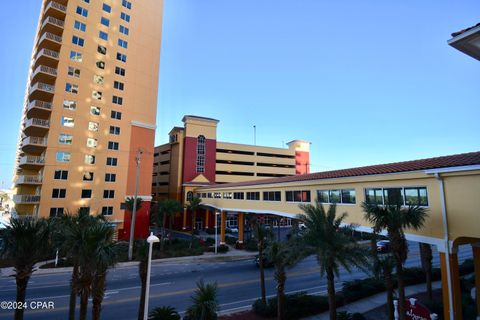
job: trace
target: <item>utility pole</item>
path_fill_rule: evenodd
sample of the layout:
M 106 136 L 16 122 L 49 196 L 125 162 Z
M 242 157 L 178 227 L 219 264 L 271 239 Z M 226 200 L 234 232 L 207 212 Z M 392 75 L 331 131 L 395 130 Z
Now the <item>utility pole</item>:
M 131 216 L 130 237 L 129 242 L 128 259 L 130 262 L 133 258 L 133 244 L 134 240 L 135 220 L 137 206 L 138 188 L 138 184 L 140 169 L 140 164 L 141 156 L 143 152 L 143 150 L 139 148 L 137 151 L 135 159 L 136 163 L 136 171 L 135 190 L 133 208 Z

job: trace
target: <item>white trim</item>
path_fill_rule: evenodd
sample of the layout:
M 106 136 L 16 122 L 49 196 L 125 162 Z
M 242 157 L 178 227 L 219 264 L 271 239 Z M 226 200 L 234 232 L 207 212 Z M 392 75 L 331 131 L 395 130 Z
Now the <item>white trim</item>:
M 450 167 L 434 169 L 425 170 L 426 175 L 427 174 L 444 173 L 454 172 L 469 171 L 480 170 L 480 165 L 471 165 L 467 166 L 464 166 Z
M 151 129 L 155 130 L 156 129 L 156 125 L 154 124 L 150 124 L 138 121 L 133 120 L 132 122 L 131 120 L 131 125 L 134 126 L 140 127 L 142 128 Z
M 294 214 L 277 211 L 267 210 L 246 209 L 230 208 L 217 207 L 216 205 L 205 203 L 200 204 L 203 206 L 207 206 L 215 209 L 221 211 L 229 212 L 229 214 L 247 213 L 266 214 L 274 215 L 279 216 L 290 218 L 296 218 L 298 214 Z
M 142 201 L 152 201 L 152 196 L 145 196 L 137 195 L 137 199 L 138 198 L 142 199 Z M 126 195 L 125 198 L 126 201 L 127 199 L 128 198 L 135 198 L 135 196 L 133 195 Z
M 453 37 L 447 41 L 449 45 L 452 45 L 459 41 L 472 35 L 480 31 L 480 26 L 477 26 L 473 28 L 458 35 L 454 37 Z

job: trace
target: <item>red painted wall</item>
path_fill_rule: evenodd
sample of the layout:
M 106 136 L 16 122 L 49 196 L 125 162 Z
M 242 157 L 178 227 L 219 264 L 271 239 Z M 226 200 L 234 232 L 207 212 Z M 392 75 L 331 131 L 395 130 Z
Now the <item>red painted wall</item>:
M 196 172 L 197 138 L 191 137 L 185 137 L 184 148 L 183 178 L 183 182 L 189 182 L 193 180 L 199 173 Z M 215 181 L 216 149 L 216 140 L 210 139 L 206 139 L 205 153 L 205 171 L 203 174 L 209 181 L 213 182 Z
M 146 239 L 149 234 L 150 217 L 151 203 L 144 200 L 140 209 L 136 213 L 135 218 L 135 222 L 134 239 Z M 128 241 L 130 237 L 131 219 L 131 212 L 125 209 L 124 216 L 124 228 L 119 231 L 118 239 Z
M 310 167 L 309 152 L 303 151 L 296 151 L 295 153 L 296 167 L 296 173 L 297 175 L 310 173 Z

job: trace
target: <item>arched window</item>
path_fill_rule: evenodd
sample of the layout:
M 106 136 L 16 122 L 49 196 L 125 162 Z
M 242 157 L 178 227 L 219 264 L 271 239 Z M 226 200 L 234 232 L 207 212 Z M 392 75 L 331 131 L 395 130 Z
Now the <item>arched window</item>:
M 196 172 L 199 173 L 204 173 L 205 171 L 205 138 L 203 135 L 199 135 L 197 139 L 197 149 L 196 168 Z
M 194 192 L 191 191 L 187 192 L 187 201 L 193 200 L 193 193 Z

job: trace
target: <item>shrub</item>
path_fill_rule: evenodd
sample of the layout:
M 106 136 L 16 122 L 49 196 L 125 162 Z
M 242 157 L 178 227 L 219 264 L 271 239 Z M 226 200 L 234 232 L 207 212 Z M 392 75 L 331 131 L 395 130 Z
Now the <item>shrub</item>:
M 161 306 L 163 307 L 158 307 L 154 309 L 149 313 L 148 320 L 180 320 L 181 318 L 177 311 L 173 307 L 169 306 Z
M 206 227 L 205 232 L 210 235 L 214 235 L 215 233 L 215 228 L 207 228 Z M 218 227 L 217 229 L 217 234 L 221 233 L 220 232 L 220 230 Z
M 250 251 L 258 251 L 258 244 L 256 240 L 252 239 L 245 241 L 245 250 Z
M 217 253 L 224 253 L 228 252 L 229 248 L 227 245 L 220 245 L 218 246 L 217 247 Z M 208 247 L 206 251 L 209 252 L 215 252 L 215 245 Z
M 207 238 L 206 237 L 205 242 L 207 245 L 208 246 L 214 245 L 215 243 L 215 239 L 213 238 Z
M 343 297 L 347 303 L 351 302 L 356 301 L 365 297 L 381 292 L 385 290 L 385 286 L 383 281 L 379 279 L 371 278 L 365 278 L 367 279 L 348 281 L 344 282 L 342 290 Z
M 342 312 L 337 313 L 337 319 L 340 320 L 364 320 L 366 319 L 363 315 L 359 313 L 355 313 L 353 314 L 346 311 L 342 311 Z
M 235 245 L 237 241 L 237 238 L 229 236 L 226 236 L 225 238 L 225 242 L 229 245 Z

